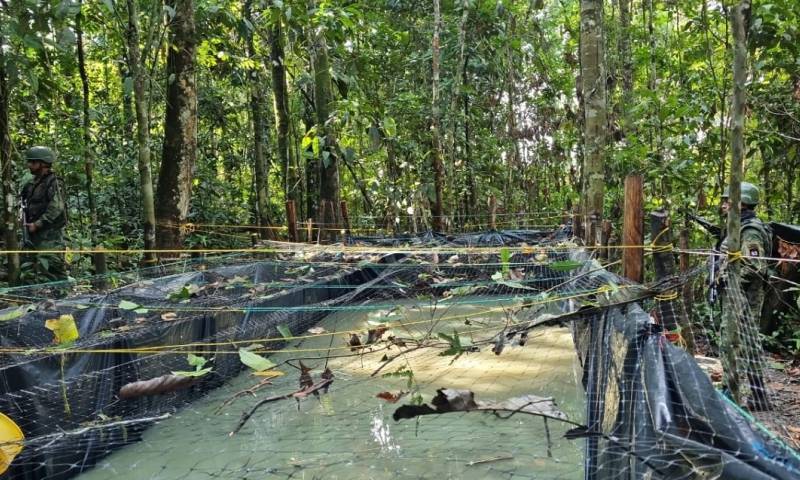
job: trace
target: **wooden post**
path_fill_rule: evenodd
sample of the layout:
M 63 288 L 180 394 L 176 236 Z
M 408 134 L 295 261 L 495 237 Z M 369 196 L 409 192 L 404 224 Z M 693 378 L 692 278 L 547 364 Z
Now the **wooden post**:
M 656 279 L 662 280 L 675 274 L 675 259 L 671 248 L 672 242 L 672 233 L 670 228 L 668 215 L 665 211 L 661 210 L 650 213 L 650 219 L 651 235 L 653 239 L 654 249 L 653 257 Z M 666 330 L 673 331 L 679 328 L 684 341 L 687 352 L 694 354 L 694 339 L 692 329 L 684 308 L 682 300 L 678 295 L 676 289 L 656 297 L 660 321 Z
M 576 207 L 573 211 L 572 223 L 573 229 L 573 236 L 577 239 L 583 239 L 583 219 L 582 212 L 580 207 Z
M 313 220 L 312 218 L 308 218 L 306 224 L 306 241 L 309 243 L 314 243 L 313 230 Z
M 96 281 L 95 279 L 94 285 L 97 290 L 104 290 L 108 288 L 107 267 L 107 261 L 103 246 L 96 247 L 97 252 L 93 256 L 93 265 L 95 269 Z
M 340 228 L 336 205 L 333 200 L 326 200 L 326 205 L 324 218 L 327 232 L 327 238 L 330 243 L 334 243 L 338 241 L 339 231 Z
M 639 175 L 628 175 L 625 180 L 624 189 L 624 196 L 623 251 L 623 276 L 640 284 L 643 280 L 643 243 L 643 177 Z
M 341 201 L 340 203 L 341 215 L 344 228 L 346 237 L 350 237 L 351 233 L 351 229 L 348 211 L 347 205 L 345 201 Z
M 495 195 L 490 195 L 489 200 L 489 212 L 490 210 L 489 227 L 490 231 L 496 231 L 496 216 L 497 204 Z
M 296 213 L 296 205 L 294 200 L 287 200 L 286 203 L 287 220 L 288 232 L 288 238 L 290 242 L 298 242 L 297 220 Z
M 607 220 L 602 220 L 601 237 L 601 243 L 600 258 L 607 260 L 611 258 L 609 244 L 613 226 L 611 221 Z
M 689 261 L 689 254 L 685 252 L 689 249 L 689 232 L 688 225 L 684 225 L 679 234 L 679 247 L 682 251 L 679 255 L 679 265 L 680 273 L 683 275 L 687 274 L 690 266 Z M 693 295 L 692 282 L 690 281 L 684 284 L 682 294 L 684 302 L 684 307 L 688 318 L 691 318 L 693 302 Z
M 323 232 L 327 227 L 325 223 L 325 217 L 326 213 L 327 201 L 321 200 L 318 208 L 317 223 L 317 232 L 316 243 L 319 244 L 323 235 Z
M 587 222 L 585 234 L 585 244 L 590 247 L 595 247 L 601 243 L 598 236 L 599 226 L 598 224 L 599 220 L 599 216 L 593 213 L 593 214 L 587 216 Z

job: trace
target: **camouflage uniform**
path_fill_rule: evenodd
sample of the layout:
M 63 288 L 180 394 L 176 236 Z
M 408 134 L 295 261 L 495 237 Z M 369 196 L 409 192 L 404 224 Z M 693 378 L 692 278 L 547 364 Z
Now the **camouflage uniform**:
M 36 177 L 24 186 L 21 193 L 21 198 L 24 206 L 25 222 L 36 225 L 37 229 L 33 234 L 26 231 L 27 238 L 23 248 L 31 250 L 65 250 L 63 231 L 67 218 L 66 207 L 62 182 L 54 173 L 48 172 L 40 177 Z M 50 281 L 66 280 L 66 273 L 64 257 L 64 253 L 56 254 L 50 254 L 30 254 L 25 256 L 24 261 L 33 263 L 38 274 Z
M 741 270 L 741 292 L 747 300 L 753 317 L 760 319 L 765 297 L 765 288 L 767 284 L 769 262 L 764 258 L 770 256 L 772 251 L 771 235 L 767 226 L 751 211 L 743 213 L 741 221 L 741 250 L 744 261 Z M 722 241 L 721 252 L 728 253 L 727 238 Z
M 738 278 L 727 277 L 723 287 L 723 308 L 736 313 L 739 327 L 739 342 L 734 355 L 741 360 L 741 368 L 745 373 L 752 395 L 749 404 L 751 408 L 762 409 L 769 408 L 768 396 L 763 383 L 764 368 L 759 330 L 762 309 L 764 304 L 769 264 L 765 257 L 770 257 L 772 250 L 772 236 L 767 225 L 760 220 L 752 209 L 743 209 L 741 215 L 740 238 L 742 255 Z M 754 206 L 758 203 L 758 189 L 754 185 L 742 182 L 742 202 Z M 720 249 L 724 254 L 729 251 L 727 237 L 721 243 Z M 722 273 L 727 270 L 723 261 Z M 720 334 L 725 338 L 727 331 Z

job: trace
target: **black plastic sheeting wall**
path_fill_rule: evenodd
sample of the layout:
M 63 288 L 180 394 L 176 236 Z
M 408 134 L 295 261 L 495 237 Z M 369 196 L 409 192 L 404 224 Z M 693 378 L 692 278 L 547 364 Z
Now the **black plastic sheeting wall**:
M 676 479 L 717 478 L 735 480 L 800 479 L 800 456 L 758 428 L 714 388 L 707 375 L 685 351 L 671 344 L 638 304 L 631 304 L 609 307 L 601 313 L 576 320 L 576 339 L 584 370 L 584 385 L 587 395 L 586 424 L 590 433 L 586 439 L 585 476 L 586 480 L 627 479 Z M 600 272 L 604 278 L 618 284 L 623 281 L 607 272 Z
M 82 433 L 62 434 L 79 431 L 90 422 L 100 420 L 100 414 L 109 419 L 145 419 L 171 412 L 221 384 L 244 368 L 236 355 L 218 355 L 213 359 L 213 372 L 188 389 L 161 395 L 119 401 L 116 396 L 122 386 L 133 381 L 158 377 L 174 370 L 188 370 L 184 355 L 139 355 L 119 353 L 52 355 L 5 355 L 0 370 L 0 410 L 14 420 L 30 440 L 4 477 L 18 479 L 65 479 L 93 466 L 97 460 L 117 449 L 136 440 L 151 423 L 146 421 L 115 428 L 94 428 Z M 170 321 L 157 321 L 147 327 L 110 336 L 94 335 L 107 327 L 109 320 L 135 316 L 135 312 L 119 310 L 116 306 L 123 299 L 145 305 L 164 303 L 164 292 L 179 290 L 186 283 L 200 284 L 223 277 L 243 276 L 255 283 L 276 281 L 280 274 L 274 263 L 255 263 L 167 277 L 127 288 L 106 297 L 80 298 L 56 305 L 47 311 L 37 311 L 0 325 L 0 341 L 4 347 L 42 347 L 52 343 L 53 333 L 44 328 L 45 320 L 65 313 L 74 314 L 81 338 L 73 347 L 107 350 L 126 349 L 209 341 L 220 342 L 279 336 L 276 326 L 287 325 L 295 334 L 304 331 L 330 312 L 325 308 L 348 300 L 357 301 L 357 288 L 379 277 L 381 269 L 362 268 L 339 272 L 306 285 L 279 292 L 264 300 L 248 302 L 245 307 L 271 308 L 267 311 L 260 310 L 199 312 Z M 80 303 L 113 305 L 76 310 Z M 225 291 L 234 299 L 244 291 Z M 313 309 L 291 309 L 311 305 Z

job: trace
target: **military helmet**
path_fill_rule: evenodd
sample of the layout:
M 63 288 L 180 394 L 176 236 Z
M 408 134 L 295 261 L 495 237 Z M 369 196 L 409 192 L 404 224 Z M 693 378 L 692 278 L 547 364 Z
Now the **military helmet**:
M 741 182 L 741 203 L 748 205 L 757 205 L 760 199 L 759 190 L 757 186 L 751 183 L 747 182 Z M 726 186 L 721 197 L 724 198 L 729 198 L 729 187 Z
M 50 165 L 54 162 L 55 158 L 55 154 L 49 147 L 41 146 L 35 146 L 28 149 L 25 153 L 25 158 L 27 162 L 36 161 L 41 161 L 46 164 Z

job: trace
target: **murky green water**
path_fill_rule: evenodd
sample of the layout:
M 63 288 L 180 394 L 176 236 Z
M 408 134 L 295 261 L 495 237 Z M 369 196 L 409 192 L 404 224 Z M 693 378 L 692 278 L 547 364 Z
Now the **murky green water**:
M 408 389 L 404 378 L 369 377 L 379 364 L 383 353 L 329 360 L 336 379 L 328 395 L 301 401 L 287 400 L 263 406 L 237 435 L 229 437 L 241 414 L 259 399 L 298 389 L 298 370 L 284 366 L 285 376 L 276 379 L 254 397 L 242 398 L 218 415 L 213 413 L 224 400 L 259 381 L 247 372 L 146 432 L 143 440 L 106 457 L 98 467 L 80 476 L 80 480 L 105 479 L 242 479 L 287 478 L 307 479 L 504 478 L 573 479 L 582 478 L 582 442 L 563 440 L 562 435 L 570 427 L 551 420 L 548 424 L 551 438 L 549 457 L 547 437 L 542 419 L 518 414 L 507 420 L 479 412 L 435 415 L 395 422 L 391 414 L 407 397 L 392 405 L 375 397 L 378 392 Z M 577 380 L 572 342 L 568 329 L 551 328 L 532 334 L 526 347 L 509 347 L 498 357 L 489 350 L 462 356 L 451 364 L 453 357 L 438 356 L 439 350 L 424 349 L 397 360 L 382 371 L 391 372 L 405 365 L 413 371 L 416 383 L 427 402 L 439 387 L 472 389 L 478 399 L 504 399 L 527 393 L 554 397 L 562 410 L 573 420 L 582 421 L 583 399 Z M 416 308 L 410 302 L 401 315 L 406 327 L 392 329 L 393 335 L 411 337 L 430 329 L 432 318 L 437 320 L 434 329 L 446 332 L 472 330 L 474 339 L 497 331 L 507 318 L 498 305 L 478 304 L 437 307 L 434 314 L 428 306 Z M 329 316 L 321 325 L 329 332 L 365 329 L 369 320 L 388 313 L 344 312 Z M 300 356 L 315 357 L 323 355 L 331 344 L 329 335 L 291 344 L 300 352 L 273 356 L 273 362 Z M 323 360 L 306 360 L 316 380 L 324 366 Z M 336 336 L 331 354 L 348 354 L 341 336 Z

